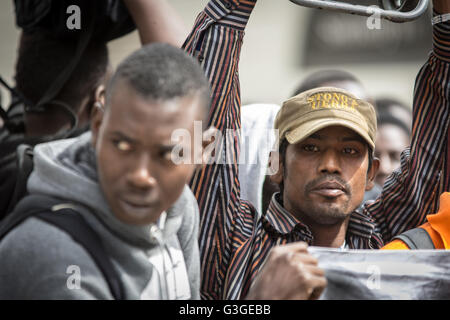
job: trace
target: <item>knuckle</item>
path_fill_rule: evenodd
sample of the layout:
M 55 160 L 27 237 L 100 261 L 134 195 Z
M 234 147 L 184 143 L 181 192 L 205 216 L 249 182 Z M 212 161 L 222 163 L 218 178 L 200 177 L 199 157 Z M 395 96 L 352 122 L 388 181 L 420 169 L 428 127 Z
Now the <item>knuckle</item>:
M 309 255 L 311 263 L 311 264 L 316 265 L 318 265 L 318 261 L 319 262 L 317 258 L 311 255 Z
M 301 271 L 300 273 L 300 277 L 303 282 L 307 283 L 311 282 L 311 278 L 312 278 L 310 273 L 308 272 Z

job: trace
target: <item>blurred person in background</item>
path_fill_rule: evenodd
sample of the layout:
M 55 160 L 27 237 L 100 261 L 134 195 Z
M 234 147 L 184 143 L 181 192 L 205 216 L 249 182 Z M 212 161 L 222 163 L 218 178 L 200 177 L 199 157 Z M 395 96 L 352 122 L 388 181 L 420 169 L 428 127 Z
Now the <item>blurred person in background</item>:
M 377 184 L 382 187 L 385 182 L 387 177 L 396 169 L 400 167 L 401 153 L 409 146 L 411 131 L 404 121 L 396 117 L 394 114 L 385 111 L 377 114 L 377 119 L 378 127 L 375 148 L 375 155 L 380 161 L 380 167 L 375 179 Z
M 398 119 L 402 121 L 407 127 L 409 131 L 411 131 L 412 121 L 412 112 L 411 108 L 399 100 L 394 98 L 388 97 L 377 97 L 375 100 L 374 105 L 376 108 L 377 114 L 389 114 Z

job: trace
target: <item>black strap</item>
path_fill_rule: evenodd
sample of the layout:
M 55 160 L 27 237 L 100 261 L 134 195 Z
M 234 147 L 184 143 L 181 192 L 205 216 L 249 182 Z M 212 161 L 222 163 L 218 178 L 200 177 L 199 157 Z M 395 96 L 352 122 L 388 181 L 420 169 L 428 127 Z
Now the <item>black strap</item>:
M 427 231 L 422 228 L 416 228 L 405 232 L 395 237 L 393 240 L 400 240 L 404 242 L 409 248 L 413 250 L 422 249 L 435 249 L 434 244 L 430 236 Z
M 13 229 L 23 221 L 29 217 L 30 217 L 37 214 L 38 213 L 43 211 L 43 209 L 38 208 L 34 210 L 16 210 L 12 213 L 6 216 L 2 221 L 0 225 L 0 241 Z
M 79 213 L 72 209 L 68 208 L 63 208 L 55 212 L 50 210 L 47 206 L 44 210 L 41 205 L 32 210 L 22 210 L 29 207 L 34 199 L 30 195 L 27 200 L 22 202 L 14 212 L 6 217 L 0 225 L 0 240 L 13 229 L 27 218 L 34 216 L 51 224 L 65 231 L 89 253 L 104 276 L 107 282 L 112 295 L 117 300 L 122 300 L 125 298 L 123 285 L 111 261 L 107 255 L 99 237 L 86 222 Z

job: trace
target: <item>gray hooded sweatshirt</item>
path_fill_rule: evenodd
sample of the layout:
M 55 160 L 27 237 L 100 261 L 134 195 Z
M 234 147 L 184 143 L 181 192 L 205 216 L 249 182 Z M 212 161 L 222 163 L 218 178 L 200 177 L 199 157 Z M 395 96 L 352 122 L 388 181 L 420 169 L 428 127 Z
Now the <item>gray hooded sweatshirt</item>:
M 105 249 L 122 281 L 126 299 L 199 299 L 200 271 L 197 236 L 199 220 L 198 206 L 195 198 L 187 185 L 178 200 L 170 209 L 163 213 L 155 225 L 138 226 L 128 225 L 118 220 L 111 211 L 99 187 L 97 176 L 94 151 L 90 143 L 91 135 L 87 133 L 75 139 L 61 140 L 35 146 L 34 161 L 34 168 L 27 185 L 29 193 L 59 199 L 61 204 L 50 209 L 57 215 L 60 208 L 68 206 L 79 212 L 100 238 Z M 113 299 L 105 278 L 87 251 L 70 237 L 67 233 L 54 226 L 36 218 L 29 218 L 14 229 L 0 242 L 0 299 Z

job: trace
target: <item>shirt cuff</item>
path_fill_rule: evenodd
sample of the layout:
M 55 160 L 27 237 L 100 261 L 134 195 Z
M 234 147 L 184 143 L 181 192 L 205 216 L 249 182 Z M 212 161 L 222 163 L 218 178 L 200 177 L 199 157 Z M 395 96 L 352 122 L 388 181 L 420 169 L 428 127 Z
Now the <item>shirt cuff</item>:
M 211 19 L 215 20 L 218 24 L 242 30 L 244 29 L 247 23 L 251 13 L 255 5 L 257 0 L 210 0 L 206 7 L 204 11 Z

